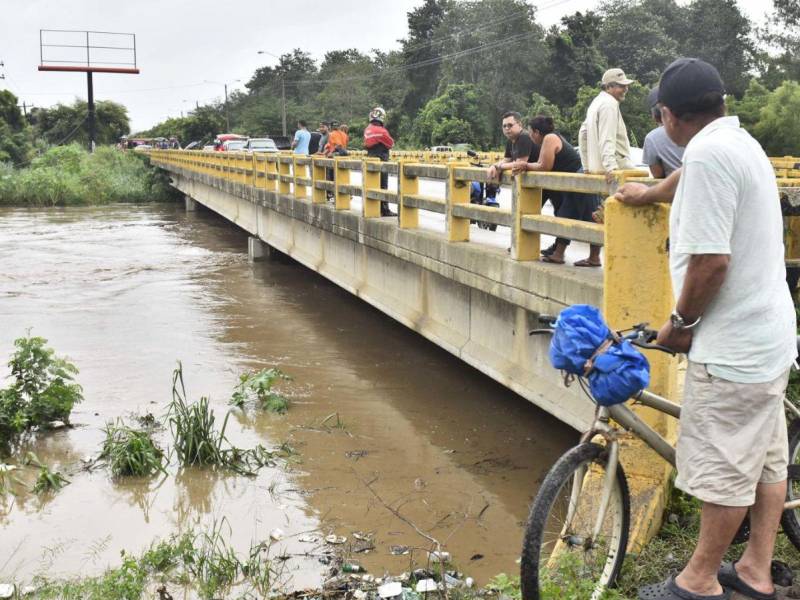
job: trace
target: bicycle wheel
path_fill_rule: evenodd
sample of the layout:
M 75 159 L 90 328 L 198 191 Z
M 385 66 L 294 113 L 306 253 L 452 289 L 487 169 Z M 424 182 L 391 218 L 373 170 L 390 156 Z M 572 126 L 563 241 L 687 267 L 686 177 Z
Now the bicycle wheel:
M 531 508 L 524 537 L 521 561 L 521 587 L 523 600 L 539 600 L 541 591 L 549 587 L 565 590 L 580 585 L 580 597 L 598 600 L 606 587 L 613 587 L 621 567 L 626 552 L 630 520 L 630 497 L 626 479 L 622 467 L 618 465 L 608 508 L 598 537 L 592 540 L 592 533 L 597 522 L 608 458 L 606 447 L 591 443 L 584 443 L 570 450 L 559 459 L 546 476 Z M 577 480 L 579 488 L 573 501 L 573 489 Z M 569 524 L 565 522 L 571 511 L 572 515 Z
M 789 471 L 787 485 L 787 500 L 793 500 L 800 499 L 800 419 L 795 419 L 789 426 L 788 434 L 789 456 Z M 787 537 L 796 548 L 800 551 L 800 508 L 783 511 L 781 522 L 783 530 Z

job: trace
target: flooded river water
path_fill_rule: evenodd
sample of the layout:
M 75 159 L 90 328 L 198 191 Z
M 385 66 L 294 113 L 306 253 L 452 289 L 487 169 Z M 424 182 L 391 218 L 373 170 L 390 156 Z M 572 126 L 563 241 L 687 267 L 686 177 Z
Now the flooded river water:
M 54 210 L 0 209 L 0 359 L 5 362 L 15 339 L 30 329 L 79 366 L 85 401 L 73 410 L 74 429 L 56 431 L 35 441 L 32 448 L 43 461 L 69 474 L 72 483 L 50 498 L 21 494 L 0 507 L 0 580 L 27 579 L 41 571 L 52 577 L 92 574 L 119 563 L 120 550 L 138 552 L 175 531 L 207 528 L 225 518 L 232 542 L 243 551 L 278 527 L 286 534 L 273 551 L 294 556 L 285 565 L 289 588 L 318 585 L 324 568 L 307 539 L 308 531 L 352 537 L 353 532 L 373 532 L 375 549 L 354 556 L 374 574 L 408 570 L 410 555 L 393 556 L 390 546 L 428 547 L 428 542 L 383 506 L 378 496 L 427 533 L 446 544 L 457 566 L 481 583 L 499 572 L 515 573 L 526 509 L 547 467 L 577 436 L 572 430 L 351 295 L 290 260 L 247 264 L 246 234 L 210 212 L 185 213 L 173 204 Z M 181 359 L 190 399 L 209 396 L 221 422 L 240 372 L 276 365 L 294 378 L 287 388 L 293 400 L 287 415 L 233 410 L 228 435 L 237 446 L 292 444 L 300 462 L 261 470 L 255 479 L 172 465 L 167 477 L 114 481 L 107 470 L 80 471 L 81 459 L 98 454 L 106 422 L 152 412 L 162 422 L 171 393 L 171 372 Z M 157 434 L 163 447 L 170 443 L 168 430 Z

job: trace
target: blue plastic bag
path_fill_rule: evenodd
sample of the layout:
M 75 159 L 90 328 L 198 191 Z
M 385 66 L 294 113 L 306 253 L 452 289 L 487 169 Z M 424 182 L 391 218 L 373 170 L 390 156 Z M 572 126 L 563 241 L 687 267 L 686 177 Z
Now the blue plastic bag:
M 549 357 L 554 368 L 576 375 L 585 375 L 587 361 L 592 358 L 599 347 L 613 337 L 598 308 L 588 305 L 574 305 L 562 311 L 557 320 L 549 351 Z M 588 375 L 590 392 L 599 405 L 608 406 L 623 402 L 649 385 L 649 362 L 627 339 L 611 344 L 606 350 L 595 357 Z

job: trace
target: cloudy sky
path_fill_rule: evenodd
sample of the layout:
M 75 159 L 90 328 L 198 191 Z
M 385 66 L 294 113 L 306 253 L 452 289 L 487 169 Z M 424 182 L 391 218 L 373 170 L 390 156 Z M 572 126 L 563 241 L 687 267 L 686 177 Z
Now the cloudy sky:
M 278 61 L 273 57 L 299 46 L 320 60 L 327 51 L 351 46 L 366 52 L 372 49 L 394 50 L 407 32 L 406 13 L 423 0 L 338 0 L 334 3 L 308 0 L 281 1 L 265 0 L 0 0 L 0 59 L 5 65 L 1 70 L 0 89 L 9 89 L 28 105 L 47 106 L 86 97 L 86 83 L 84 74 L 38 72 L 40 29 L 69 29 L 136 33 L 138 75 L 100 74 L 94 77 L 95 99 L 110 99 L 128 106 L 134 132 L 191 109 L 197 102 L 204 103 L 223 96 L 223 83 L 228 83 L 230 89 L 241 88 L 257 67 Z M 600 3 L 595 0 L 536 0 L 539 21 L 545 25 L 556 23 L 562 15 L 594 8 Z M 737 0 L 750 17 L 759 22 L 771 4 L 770 0 Z

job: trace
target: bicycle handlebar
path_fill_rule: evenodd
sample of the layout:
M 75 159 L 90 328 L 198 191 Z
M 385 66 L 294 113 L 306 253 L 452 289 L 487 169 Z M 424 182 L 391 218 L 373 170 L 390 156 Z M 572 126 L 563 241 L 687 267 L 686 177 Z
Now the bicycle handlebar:
M 658 332 L 648 328 L 648 323 L 639 323 L 629 329 L 616 332 L 622 338 L 628 340 L 631 344 L 640 348 L 655 350 L 667 353 L 673 356 L 677 354 L 673 349 L 652 342 L 657 338 Z M 528 335 L 547 334 L 552 334 L 557 317 L 550 315 L 539 315 L 538 320 L 545 328 L 532 329 Z M 625 334 L 626 330 L 630 332 Z

